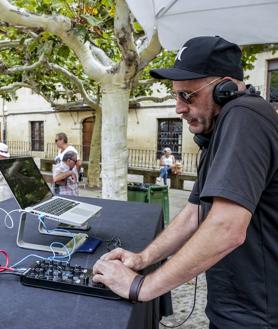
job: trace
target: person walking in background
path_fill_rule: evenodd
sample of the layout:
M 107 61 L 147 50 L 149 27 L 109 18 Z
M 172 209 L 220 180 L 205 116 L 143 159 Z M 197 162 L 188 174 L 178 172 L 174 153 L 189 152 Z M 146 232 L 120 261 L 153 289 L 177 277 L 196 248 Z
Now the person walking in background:
M 161 179 L 163 179 L 164 185 L 167 185 L 167 179 L 169 174 L 171 174 L 171 169 L 174 164 L 175 164 L 175 158 L 172 154 L 171 148 L 167 147 L 163 149 L 163 154 L 160 159 L 160 167 L 161 165 L 160 171 L 160 175 L 157 179 L 157 180 L 160 184 Z
M 0 201 L 3 201 L 12 197 L 12 194 L 9 187 L 6 182 L 1 173 L 0 174 Z M 6 144 L 2 143 L 0 143 L 0 160 L 6 159 L 10 157 L 10 155 L 8 151 L 8 147 Z
M 78 196 L 79 193 L 78 188 L 78 176 L 76 175 L 76 171 L 74 171 L 77 161 L 77 157 L 76 153 L 72 151 L 69 151 L 64 154 L 62 161 L 53 166 L 53 181 L 55 185 L 54 190 L 55 194 L 66 195 L 73 195 Z
M 75 152 L 77 156 L 77 160 L 76 167 L 77 172 L 79 172 L 81 167 L 81 162 L 79 154 L 75 147 L 72 145 L 68 144 L 68 138 L 66 134 L 62 132 L 57 134 L 56 133 L 55 142 L 58 148 L 58 153 L 56 157 L 55 158 L 55 162 L 58 163 L 62 161 L 64 154 L 70 151 L 71 151 Z
M 77 161 L 75 166 L 73 170 L 75 172 L 79 182 L 79 175 L 81 167 L 81 161 L 79 153 L 73 145 L 68 144 L 68 138 L 66 134 L 62 132 L 57 134 L 56 133 L 55 142 L 58 148 L 58 153 L 54 160 L 56 164 L 62 161 L 64 154 L 70 151 L 75 152 L 77 156 Z

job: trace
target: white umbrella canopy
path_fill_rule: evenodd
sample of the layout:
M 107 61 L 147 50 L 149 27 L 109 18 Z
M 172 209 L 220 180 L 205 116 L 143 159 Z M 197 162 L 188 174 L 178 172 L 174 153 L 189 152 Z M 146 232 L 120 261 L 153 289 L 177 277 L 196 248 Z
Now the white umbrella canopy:
M 268 43 L 278 43 L 278 0 L 230 0 L 228 1 L 222 0 L 131 0 L 126 0 L 131 11 L 144 30 L 149 40 L 153 34 L 155 28 L 157 29 L 160 41 L 163 47 L 169 50 L 177 50 L 189 39 L 193 37 L 209 35 L 213 36 L 218 35 L 230 41 L 240 45 Z

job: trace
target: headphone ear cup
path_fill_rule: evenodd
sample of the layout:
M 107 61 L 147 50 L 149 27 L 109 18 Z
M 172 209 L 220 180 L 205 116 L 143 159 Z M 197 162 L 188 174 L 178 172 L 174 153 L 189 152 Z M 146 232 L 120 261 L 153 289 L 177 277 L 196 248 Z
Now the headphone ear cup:
M 233 81 L 228 79 L 223 79 L 220 83 L 216 85 L 213 91 L 213 98 L 215 102 L 219 105 L 223 106 L 224 105 L 231 100 L 236 98 L 238 95 L 238 86 Z

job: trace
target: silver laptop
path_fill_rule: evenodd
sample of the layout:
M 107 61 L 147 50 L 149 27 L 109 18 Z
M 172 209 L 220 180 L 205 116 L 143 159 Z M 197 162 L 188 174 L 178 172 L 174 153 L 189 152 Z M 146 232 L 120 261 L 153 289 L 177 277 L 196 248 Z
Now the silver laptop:
M 87 221 L 87 220 L 100 211 L 101 207 L 58 196 L 54 196 L 39 170 L 32 157 L 24 157 L 22 158 L 12 158 L 0 160 L 0 170 L 11 190 L 21 209 L 34 214 L 41 214 L 48 218 L 53 219 L 59 222 L 79 227 L 84 225 Z

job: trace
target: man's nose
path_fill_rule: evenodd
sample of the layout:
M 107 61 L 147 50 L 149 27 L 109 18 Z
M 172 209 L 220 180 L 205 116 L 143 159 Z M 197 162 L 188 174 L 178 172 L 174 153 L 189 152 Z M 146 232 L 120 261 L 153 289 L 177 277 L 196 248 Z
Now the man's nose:
M 177 114 L 188 113 L 190 109 L 189 106 L 189 105 L 182 101 L 178 99 L 176 103 L 176 112 Z

